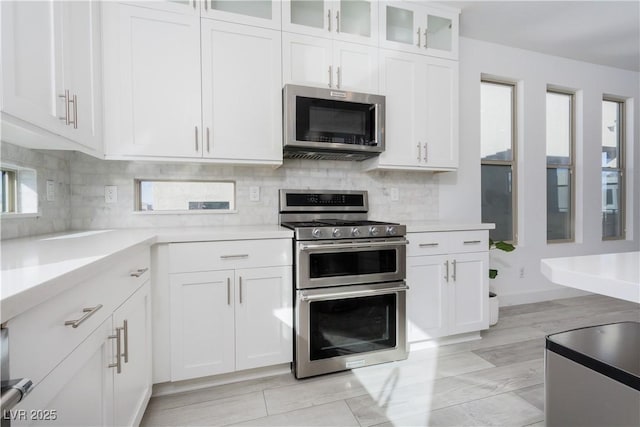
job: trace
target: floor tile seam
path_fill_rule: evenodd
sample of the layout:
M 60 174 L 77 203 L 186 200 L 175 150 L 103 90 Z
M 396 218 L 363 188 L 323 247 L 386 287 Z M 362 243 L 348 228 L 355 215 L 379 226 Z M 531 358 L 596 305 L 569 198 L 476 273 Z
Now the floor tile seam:
M 515 393 L 518 391 L 530 387 L 530 386 L 520 388 L 516 389 L 488 395 L 483 397 L 474 398 L 466 401 L 453 404 L 445 406 L 439 407 L 436 409 L 429 411 L 431 412 L 438 411 L 444 409 L 450 408 L 477 401 L 495 397 L 506 394 L 512 393 L 518 398 L 523 401 L 537 410 L 542 412 L 544 415 L 544 412 L 539 409 L 525 399 Z M 533 385 L 539 385 L 538 383 Z
M 223 396 L 216 398 L 199 401 L 176 406 L 159 408 L 153 408 L 153 404 L 146 406 L 153 411 L 159 411 L 157 412 L 174 410 L 184 408 L 188 408 L 197 405 L 203 404 L 209 402 L 213 402 L 225 399 L 237 398 L 251 394 L 258 393 L 258 389 L 253 391 L 245 392 L 231 395 Z M 261 389 L 260 391 L 263 395 L 264 400 L 264 393 Z M 266 399 L 265 404 L 266 406 Z
M 342 400 L 346 402 L 347 399 L 358 398 L 363 396 L 369 394 L 366 389 L 360 394 L 356 394 L 347 398 L 339 398 L 332 400 L 323 401 L 320 403 L 311 403 L 310 405 L 297 408 L 281 412 L 270 413 L 268 405 L 266 401 L 266 395 L 265 398 L 265 403 L 267 412 L 267 416 L 273 416 L 285 414 L 296 411 L 310 408 L 327 404 L 334 403 L 338 402 Z
M 270 416 L 268 413 L 265 396 L 263 391 L 261 391 L 261 393 L 263 398 L 263 402 L 265 413 L 266 415 L 248 419 L 239 422 L 242 423 L 258 420 L 261 419 L 265 419 L 269 417 Z M 232 423 L 222 424 L 219 426 L 230 426 L 236 424 L 238 424 L 238 422 L 234 422 Z

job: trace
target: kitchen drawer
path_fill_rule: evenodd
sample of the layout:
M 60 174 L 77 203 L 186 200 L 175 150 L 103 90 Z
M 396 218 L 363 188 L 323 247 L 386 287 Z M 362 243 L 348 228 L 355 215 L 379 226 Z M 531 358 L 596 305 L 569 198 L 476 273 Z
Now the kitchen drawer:
M 249 268 L 292 265 L 292 241 L 288 239 L 264 239 L 262 240 L 243 240 L 227 241 L 180 243 L 169 244 L 169 272 L 174 273 L 221 270 L 226 269 Z
M 488 251 L 488 230 L 474 230 L 472 231 L 459 231 L 447 233 L 448 235 L 448 247 L 449 253 L 456 253 L 479 252 Z
M 409 242 L 407 249 L 407 256 L 439 255 L 448 253 L 449 249 L 450 232 L 426 232 L 422 233 L 408 233 L 407 238 Z
M 456 231 L 436 232 L 408 233 L 407 238 L 410 242 L 407 249 L 407 256 L 414 256 L 433 255 L 455 253 L 482 252 L 488 250 L 488 231 L 484 230 L 473 230 L 471 231 Z
M 111 262 L 84 281 L 41 304 L 8 321 L 10 341 L 10 355 L 12 376 L 30 378 L 36 385 L 103 322 L 132 294 L 150 278 L 150 249 L 137 247 L 120 253 Z M 70 325 L 65 325 L 66 321 L 79 319 L 86 314 L 83 309 L 97 307 L 101 303 L 102 307 L 96 310 L 75 328 Z

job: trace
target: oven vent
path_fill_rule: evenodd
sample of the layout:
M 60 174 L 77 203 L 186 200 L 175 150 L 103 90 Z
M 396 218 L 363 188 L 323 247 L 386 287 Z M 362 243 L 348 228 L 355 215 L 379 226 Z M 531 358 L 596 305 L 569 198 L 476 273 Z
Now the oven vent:
M 308 151 L 300 151 L 296 150 L 294 151 L 284 150 L 283 157 L 287 159 L 298 159 L 321 160 L 355 161 L 361 161 L 378 155 L 380 153 L 364 153 L 338 152 Z

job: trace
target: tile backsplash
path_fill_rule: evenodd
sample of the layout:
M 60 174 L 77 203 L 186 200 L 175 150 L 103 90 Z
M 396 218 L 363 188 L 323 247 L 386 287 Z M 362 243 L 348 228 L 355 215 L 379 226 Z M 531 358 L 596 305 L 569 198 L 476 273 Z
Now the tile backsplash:
M 52 165 L 59 168 L 58 175 L 70 193 L 59 202 L 66 202 L 68 206 L 60 206 L 60 211 L 43 210 L 43 216 L 33 223 L 25 220 L 12 220 L 26 223 L 13 226 L 5 235 L 5 225 L 10 221 L 3 221 L 2 239 L 70 229 L 93 229 L 139 227 L 211 226 L 278 223 L 278 190 L 282 188 L 362 190 L 369 190 L 370 218 L 389 221 L 425 220 L 438 219 L 438 191 L 437 174 L 392 171 L 376 172 L 362 172 L 358 162 L 298 160 L 286 160 L 281 168 L 184 163 L 172 163 L 100 160 L 80 153 L 59 153 L 57 157 L 44 152 L 28 150 L 3 143 L 8 152 L 27 152 L 20 155 L 28 158 L 24 165 L 38 170 L 39 178 Z M 233 180 L 236 184 L 236 213 L 163 214 L 134 213 L 134 179 Z M 117 185 L 117 202 L 106 204 L 104 198 L 105 185 Z M 249 201 L 249 186 L 260 186 L 260 201 Z M 391 201 L 391 188 L 399 189 L 399 201 Z M 36 225 L 38 221 L 57 225 L 46 229 Z M 62 226 L 57 221 L 59 217 L 68 218 Z M 57 164 L 48 158 L 58 159 L 64 164 Z

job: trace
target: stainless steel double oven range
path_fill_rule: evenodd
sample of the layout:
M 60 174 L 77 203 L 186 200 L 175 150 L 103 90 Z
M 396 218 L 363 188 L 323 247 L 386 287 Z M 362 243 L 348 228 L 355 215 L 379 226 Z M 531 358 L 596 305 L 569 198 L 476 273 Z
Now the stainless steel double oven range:
M 294 368 L 296 377 L 301 378 L 384 362 L 405 359 L 407 355 L 406 320 L 406 227 L 399 224 L 367 220 L 368 196 L 367 191 L 336 191 L 280 190 L 280 224 L 294 231 L 294 327 L 295 331 Z

